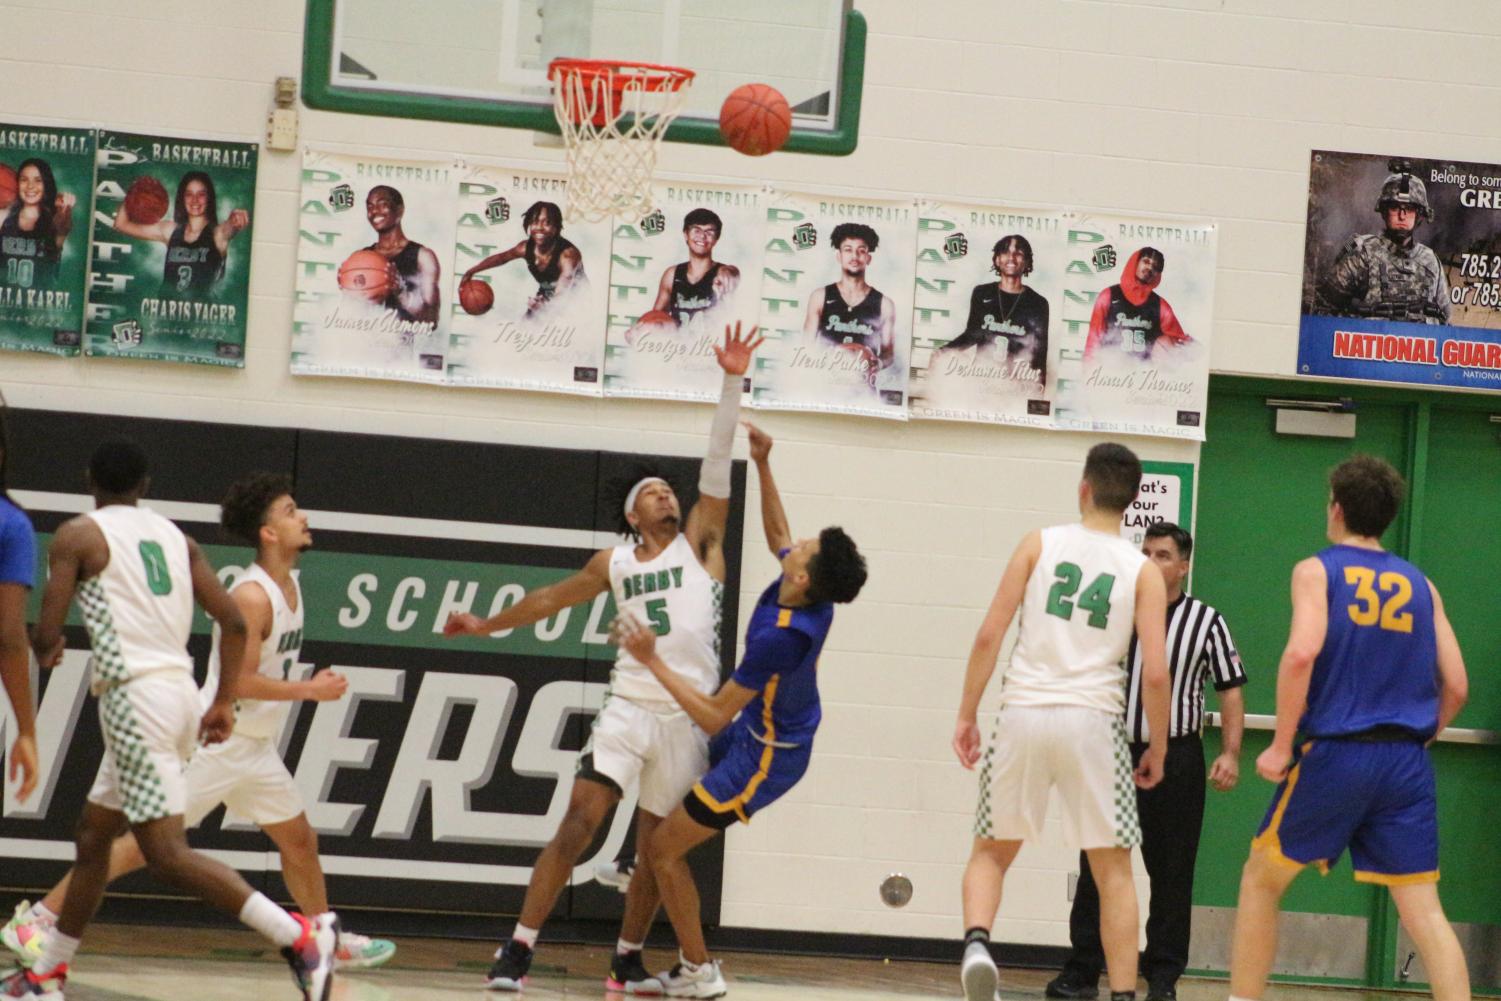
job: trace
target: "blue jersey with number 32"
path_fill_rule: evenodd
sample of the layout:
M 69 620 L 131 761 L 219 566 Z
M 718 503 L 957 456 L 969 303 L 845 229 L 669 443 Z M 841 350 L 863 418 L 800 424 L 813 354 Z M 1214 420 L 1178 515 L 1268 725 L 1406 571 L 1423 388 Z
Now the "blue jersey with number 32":
M 1328 627 L 1323 647 L 1315 662 L 1300 730 L 1310 737 L 1336 737 L 1360 733 L 1378 727 L 1400 727 L 1425 740 L 1437 730 L 1439 692 L 1433 602 L 1427 579 L 1415 566 L 1390 553 L 1337 544 L 1316 554 L 1327 574 Z

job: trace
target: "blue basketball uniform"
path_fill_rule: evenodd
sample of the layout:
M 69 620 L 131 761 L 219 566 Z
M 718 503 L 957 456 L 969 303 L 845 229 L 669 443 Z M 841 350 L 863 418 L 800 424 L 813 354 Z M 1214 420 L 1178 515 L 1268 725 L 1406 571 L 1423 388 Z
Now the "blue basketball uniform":
M 710 770 L 685 798 L 685 809 L 702 825 L 723 829 L 738 820 L 748 822 L 752 815 L 786 793 L 801 779 L 808 766 L 814 736 L 822 716 L 815 667 L 833 617 L 833 605 L 825 602 L 796 608 L 783 607 L 777 602 L 780 577 L 759 598 L 747 628 L 745 654 L 731 680 L 758 693 L 710 743 Z
M 1268 808 L 1254 843 L 1293 864 L 1317 864 L 1325 873 L 1348 845 L 1357 881 L 1387 884 L 1430 882 L 1439 878 L 1435 780 L 1424 742 L 1437 731 L 1439 696 L 1434 608 L 1427 579 L 1415 566 L 1389 553 L 1336 544 L 1317 554 L 1327 576 L 1328 626 L 1324 644 L 1314 664 L 1300 731 L 1306 738 Z

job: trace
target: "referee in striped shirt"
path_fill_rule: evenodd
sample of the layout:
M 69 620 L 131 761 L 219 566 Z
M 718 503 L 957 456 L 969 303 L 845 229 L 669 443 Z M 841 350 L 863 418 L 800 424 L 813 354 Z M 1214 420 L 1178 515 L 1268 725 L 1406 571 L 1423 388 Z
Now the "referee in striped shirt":
M 1136 791 L 1142 836 L 1141 849 L 1152 892 L 1140 973 L 1148 984 L 1147 1001 L 1176 1001 L 1176 984 L 1188 963 L 1194 867 L 1205 806 L 1206 769 L 1200 732 L 1204 721 L 1204 683 L 1212 678 L 1222 713 L 1222 752 L 1207 770 L 1207 782 L 1220 791 L 1230 790 L 1238 780 L 1238 760 L 1244 726 L 1244 699 L 1240 687 L 1248 681 L 1224 619 L 1214 608 L 1183 592 L 1193 545 L 1191 535 L 1175 524 L 1161 521 L 1144 531 L 1143 552 L 1163 571 L 1168 597 L 1167 649 L 1171 678 L 1170 732 L 1164 779 L 1153 789 Z M 1047 997 L 1078 1000 L 1096 997 L 1104 959 L 1099 930 L 1101 905 L 1085 854 L 1080 854 L 1080 876 L 1070 916 L 1071 953 L 1061 973 L 1046 986 Z M 1135 763 L 1145 750 L 1149 736 L 1141 702 L 1139 657 L 1134 636 L 1128 654 L 1126 725 Z

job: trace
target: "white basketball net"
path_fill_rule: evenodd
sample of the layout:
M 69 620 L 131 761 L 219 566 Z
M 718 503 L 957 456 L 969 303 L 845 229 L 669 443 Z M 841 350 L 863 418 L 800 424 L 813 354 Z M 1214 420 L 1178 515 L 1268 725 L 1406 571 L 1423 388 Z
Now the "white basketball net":
M 574 61 L 549 68 L 554 87 L 555 111 L 567 152 L 568 180 L 568 213 L 596 222 L 612 215 L 643 216 L 652 212 L 651 183 L 659 141 L 669 124 L 680 112 L 693 77 L 691 71 L 645 65 L 591 63 L 582 68 Z

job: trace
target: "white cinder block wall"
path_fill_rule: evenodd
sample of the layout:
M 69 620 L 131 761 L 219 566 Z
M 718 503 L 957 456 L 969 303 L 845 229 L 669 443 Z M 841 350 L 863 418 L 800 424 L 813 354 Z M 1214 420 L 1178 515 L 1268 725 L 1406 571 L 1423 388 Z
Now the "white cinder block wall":
M 706 178 L 766 180 L 878 195 L 926 194 L 1213 217 L 1222 225 L 1212 363 L 1217 372 L 1293 375 L 1308 150 L 1327 148 L 1501 162 L 1501 135 L 1492 112 L 1501 98 L 1501 7 L 1488 0 L 1453 0 L 1437 7 L 1389 0 L 1121 0 L 857 0 L 871 27 L 861 148 L 849 159 L 786 155 L 751 161 L 719 149 L 669 146 L 663 168 Z M 729 836 L 723 920 L 737 926 L 927 936 L 958 931 L 958 881 L 967 849 L 974 780 L 953 762 L 948 745 L 966 649 L 1009 550 L 1027 529 L 1072 517 L 1078 465 L 1092 438 L 980 427 L 767 414 L 759 418 L 778 439 L 776 465 L 797 530 L 842 522 L 871 554 L 872 581 L 859 603 L 841 613 L 821 667 L 827 715 L 809 778 L 777 808 Z M 244 371 L 0 355 L 0 390 L 21 406 L 551 445 L 696 454 L 703 447 L 707 408 L 293 377 L 287 371 L 298 194 L 298 157 L 262 152 L 247 361 Z M 28 40 L 0 61 L 0 119 L 246 137 L 261 135 L 275 76 L 300 74 L 303 6 L 299 0 L 150 0 L 11 0 L 0 4 L 8 38 Z M 553 165 L 559 153 L 534 147 L 530 133 L 302 111 L 303 142 L 407 157 L 443 152 Z M 1057 945 L 1067 941 L 1065 886 L 1073 855 L 1055 840 L 1026 848 L 1008 888 L 998 938 Z M 917 895 L 905 911 L 886 911 L 875 899 L 878 879 L 897 868 L 913 876 Z M 1131 443 L 1152 459 L 1196 460 L 1197 446 L 1145 439 Z M 775 564 L 753 548 L 742 586 L 747 609 Z M 746 538 L 759 538 L 758 517 L 749 515 Z

